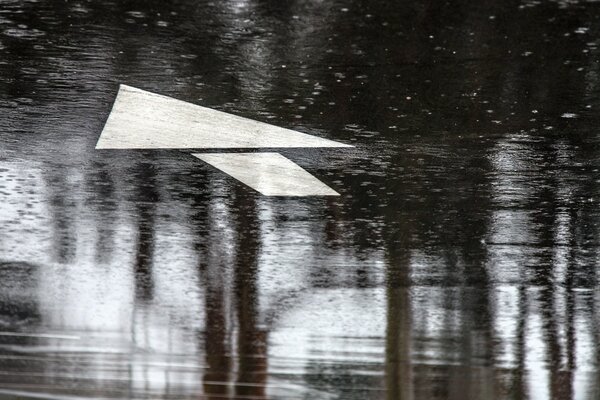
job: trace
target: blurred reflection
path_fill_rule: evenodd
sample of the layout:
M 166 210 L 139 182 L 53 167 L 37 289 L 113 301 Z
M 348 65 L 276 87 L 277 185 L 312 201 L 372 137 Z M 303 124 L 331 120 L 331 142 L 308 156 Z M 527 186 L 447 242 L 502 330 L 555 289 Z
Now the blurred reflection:
M 268 365 L 267 356 L 267 333 L 260 323 L 259 300 L 258 284 L 260 240 L 259 223 L 257 216 L 257 205 L 253 198 L 244 194 L 236 193 L 232 208 L 236 213 L 237 217 L 234 225 L 236 251 L 234 262 L 234 269 L 235 301 L 237 308 L 238 332 L 237 344 L 239 364 L 239 369 L 235 389 L 235 395 L 241 397 L 262 397 L 266 395 L 267 370 Z M 239 192 L 247 190 L 244 188 L 239 188 Z
M 62 171 L 52 171 L 49 176 L 44 179 L 48 182 L 49 200 L 51 206 L 50 208 L 54 214 L 52 219 L 54 232 L 53 237 L 55 243 L 51 248 L 56 252 L 55 259 L 57 263 L 72 263 L 76 257 L 75 250 L 75 243 L 76 243 L 74 222 L 72 215 L 73 203 L 69 201 L 69 195 L 67 179 L 62 173 Z
M 137 247 L 135 257 L 134 275 L 136 280 L 135 285 L 135 292 L 136 300 L 142 302 L 151 301 L 153 297 L 154 281 L 152 268 L 153 256 L 155 249 L 155 204 L 161 200 L 156 190 L 156 182 L 154 169 L 148 164 L 142 164 L 139 173 L 139 180 L 145 183 L 139 187 L 134 199 L 135 203 L 139 209 L 139 213 L 136 218 L 138 226 L 137 233 Z
M 204 333 L 205 348 L 206 358 L 205 356 L 207 370 L 204 374 L 203 381 L 203 389 L 209 399 L 217 399 L 225 397 L 229 393 L 228 384 L 231 379 L 231 366 L 232 361 L 230 355 L 232 351 L 229 346 L 227 331 L 227 311 L 224 300 L 225 292 L 222 288 L 215 288 L 211 287 L 207 289 L 206 307 L 206 329 Z
M 0 8 L 0 127 L 0 227 L 0 396 L 165 398 L 484 399 L 596 399 L 600 395 L 598 260 L 600 184 L 595 109 L 600 108 L 597 31 L 593 22 L 600 14 L 600 6 L 592 2 L 455 2 L 450 6 L 436 2 L 393 3 L 247 0 L 214 2 L 129 1 L 63 2 L 5 1 Z M 290 158 L 340 192 L 340 199 L 267 199 L 178 151 L 94 151 L 94 146 L 120 82 L 358 146 L 353 152 L 289 151 Z
M 387 307 L 386 350 L 386 398 L 408 400 L 414 399 L 414 377 L 411 362 L 411 344 L 412 319 L 410 289 L 410 257 L 403 253 L 403 249 L 392 249 L 389 257 L 387 291 L 388 302 Z
M 35 300 L 31 296 L 36 286 L 36 278 L 38 267 L 27 263 L 11 262 L 0 263 L 0 276 L 3 290 L 0 296 L 0 330 L 11 330 L 23 323 L 27 323 L 35 327 L 39 322 L 41 315 Z M 7 340 L 3 337 L 0 337 L 3 341 Z

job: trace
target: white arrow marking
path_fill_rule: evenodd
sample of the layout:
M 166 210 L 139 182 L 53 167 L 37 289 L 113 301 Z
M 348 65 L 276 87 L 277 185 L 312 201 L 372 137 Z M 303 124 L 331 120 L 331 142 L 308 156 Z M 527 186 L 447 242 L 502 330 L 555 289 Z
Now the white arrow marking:
M 125 85 L 121 85 L 111 113 L 96 145 L 96 149 L 123 149 L 242 148 L 261 148 L 346 147 L 352 146 L 214 110 L 138 89 Z M 268 196 L 338 196 L 337 192 L 330 188 L 296 164 L 277 153 L 230 153 L 228 154 L 193 154 L 198 158 L 212 165 L 261 193 Z
M 266 196 L 337 196 L 340 195 L 299 166 L 278 153 L 225 153 L 213 154 L 192 154 L 196 157 L 208 163 Z
M 121 85 L 111 113 L 96 146 L 97 149 L 128 149 L 205 148 L 278 148 L 329 147 L 354 147 L 349 145 L 329 140 L 214 110 L 128 86 Z

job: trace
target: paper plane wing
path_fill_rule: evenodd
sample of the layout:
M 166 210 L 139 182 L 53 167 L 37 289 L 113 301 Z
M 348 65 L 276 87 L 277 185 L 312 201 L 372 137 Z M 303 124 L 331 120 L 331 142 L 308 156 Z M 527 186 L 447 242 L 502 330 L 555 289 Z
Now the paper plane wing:
M 112 110 L 96 146 L 97 149 L 128 149 L 205 148 L 209 149 L 228 148 L 278 148 L 329 147 L 354 147 L 348 145 L 241 117 L 145 91 L 122 84 Z

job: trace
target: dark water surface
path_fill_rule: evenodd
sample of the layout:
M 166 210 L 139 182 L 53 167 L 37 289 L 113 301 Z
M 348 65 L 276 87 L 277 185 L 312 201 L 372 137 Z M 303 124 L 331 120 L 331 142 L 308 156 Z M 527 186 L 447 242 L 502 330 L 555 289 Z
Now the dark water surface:
M 336 1 L 305 0 L 168 1 L 160 0 L 70 1 L 0 0 L 0 399 L 51 399 L 110 398 L 219 399 L 600 399 L 600 208 L 600 3 L 593 1 Z M 180 150 L 93 150 L 120 83 L 357 146 L 353 149 L 287 150 L 281 152 L 341 193 L 339 198 L 288 199 L 264 197 Z

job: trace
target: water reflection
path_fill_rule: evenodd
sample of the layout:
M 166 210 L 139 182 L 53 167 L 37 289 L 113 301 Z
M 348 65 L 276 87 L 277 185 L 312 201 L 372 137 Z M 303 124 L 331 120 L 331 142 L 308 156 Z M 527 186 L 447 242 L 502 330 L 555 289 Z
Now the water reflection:
M 595 19 L 600 9 L 594 2 L 500 2 L 441 4 L 422 1 L 401 6 L 369 2 L 247 2 L 137 1 L 67 2 L 4 1 L 0 7 L 0 141 L 0 396 L 24 397 L 33 391 L 48 398 L 79 397 L 171 398 L 516 399 L 594 399 L 598 397 L 598 249 L 599 147 L 593 110 L 599 106 Z M 359 146 L 352 152 L 286 151 L 287 155 L 343 194 L 339 199 L 265 199 L 179 151 L 93 151 L 119 82 Z

